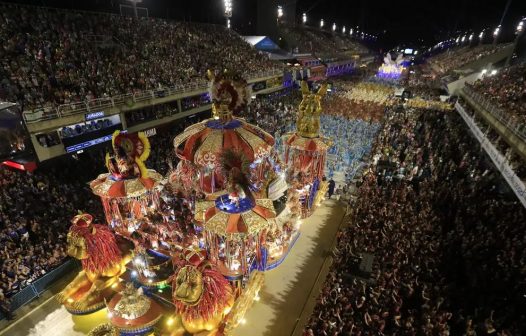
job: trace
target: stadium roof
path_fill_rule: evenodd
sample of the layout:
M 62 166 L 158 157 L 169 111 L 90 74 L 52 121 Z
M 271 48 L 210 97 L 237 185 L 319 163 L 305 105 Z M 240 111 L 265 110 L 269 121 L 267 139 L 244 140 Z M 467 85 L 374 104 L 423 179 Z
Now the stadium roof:
M 244 39 L 258 50 L 265 51 L 276 51 L 280 50 L 279 46 L 270 39 L 269 37 L 265 36 L 243 36 Z

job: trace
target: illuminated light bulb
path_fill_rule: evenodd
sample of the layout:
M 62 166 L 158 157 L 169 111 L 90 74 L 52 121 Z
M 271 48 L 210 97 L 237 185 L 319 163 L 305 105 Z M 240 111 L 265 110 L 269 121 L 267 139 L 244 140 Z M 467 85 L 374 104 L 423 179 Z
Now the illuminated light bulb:
M 136 272 L 135 270 L 131 272 L 131 274 L 134 278 L 135 277 L 138 275 L 137 270 Z
M 69 298 L 67 300 L 68 303 L 72 303 L 75 301 L 73 299 Z
M 111 287 L 112 289 L 116 289 L 118 285 L 118 283 L 114 283 Z
M 255 301 L 260 301 L 260 298 L 258 293 L 257 292 L 254 298 Z
M 246 319 L 244 318 L 243 317 L 240 321 L 241 324 L 246 324 Z
M 175 320 L 171 317 L 167 320 L 166 324 L 169 326 L 173 325 L 174 321 Z
M 150 279 L 149 278 L 148 283 L 153 283 L 153 281 L 154 280 Z

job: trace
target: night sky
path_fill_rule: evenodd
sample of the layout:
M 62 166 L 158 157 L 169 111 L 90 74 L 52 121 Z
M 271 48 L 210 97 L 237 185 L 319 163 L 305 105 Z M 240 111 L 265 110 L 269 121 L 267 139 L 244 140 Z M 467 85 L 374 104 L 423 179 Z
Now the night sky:
M 378 48 L 388 49 L 397 45 L 429 46 L 453 35 L 457 36 L 461 33 L 473 29 L 477 36 L 482 28 L 488 28 L 492 31 L 499 23 L 508 0 L 431 0 L 409 1 L 359 0 L 268 0 L 271 7 L 273 2 L 282 5 L 286 16 L 290 17 L 292 9 L 291 4 L 296 3 L 296 19 L 300 22 L 302 12 L 307 12 L 308 24 L 318 27 L 321 17 L 325 22 L 325 26 L 328 30 L 335 21 L 340 30 L 344 24 L 347 28 L 358 26 L 367 33 L 378 35 Z M 148 8 L 151 16 L 180 20 L 186 20 L 215 23 L 225 23 L 222 16 L 223 0 L 143 0 L 140 5 Z M 16 1 L 44 6 L 77 8 L 119 12 L 119 4 L 128 2 L 123 0 L 21 0 Z M 257 0 L 233 0 L 233 28 L 242 34 L 255 34 L 256 6 Z M 520 18 L 526 15 L 526 0 L 512 0 L 503 23 L 503 40 L 511 40 L 516 26 Z

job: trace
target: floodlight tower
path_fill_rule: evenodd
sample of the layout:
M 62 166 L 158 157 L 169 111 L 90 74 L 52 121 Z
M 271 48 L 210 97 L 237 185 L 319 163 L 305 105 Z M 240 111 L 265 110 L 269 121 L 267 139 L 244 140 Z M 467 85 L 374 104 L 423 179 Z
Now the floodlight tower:
M 231 24 L 230 20 L 232 16 L 232 0 L 223 0 L 224 6 L 224 16 L 226 20 L 226 24 L 227 28 L 231 28 Z
M 479 44 L 480 46 L 483 42 L 485 29 L 483 29 L 479 34 L 478 36 L 479 40 Z
M 496 27 L 493 33 L 494 40 L 493 41 L 493 45 L 496 45 L 497 43 L 501 28 L 501 25 L 500 25 Z

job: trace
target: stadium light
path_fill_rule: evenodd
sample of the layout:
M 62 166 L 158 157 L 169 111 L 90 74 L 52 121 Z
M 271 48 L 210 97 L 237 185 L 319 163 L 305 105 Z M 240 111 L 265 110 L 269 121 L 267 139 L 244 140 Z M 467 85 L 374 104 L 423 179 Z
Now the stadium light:
M 343 34 L 345 34 L 346 30 L 346 28 L 347 27 L 343 26 L 342 31 Z
M 482 30 L 479 35 L 479 37 L 478 35 L 479 39 L 482 39 L 484 35 L 484 30 Z
M 497 37 L 499 34 L 501 26 L 500 25 L 494 30 L 493 35 L 495 37 Z
M 473 38 L 473 32 L 469 37 L 469 41 L 471 42 Z
M 351 27 L 350 32 L 351 37 L 353 34 L 353 30 Z
M 493 37 L 494 37 L 493 41 L 493 45 L 496 45 L 498 41 L 499 35 L 501 29 L 501 25 L 500 25 L 496 27 L 493 33 Z
M 305 24 L 307 21 L 307 17 L 306 13 L 303 13 L 302 18 L 302 22 Z
M 324 24 L 324 20 L 322 18 L 320 21 L 320 28 L 323 28 Z
M 518 25 L 517 24 L 516 30 L 516 34 L 519 34 L 524 31 L 524 23 L 526 20 L 526 18 L 522 18 Z
M 231 24 L 230 19 L 227 19 L 227 28 L 230 29 L 231 28 Z
M 461 41 L 462 42 L 464 42 L 466 38 L 466 36 L 462 36 Z
M 283 16 L 283 10 L 282 6 L 278 6 L 277 9 L 277 17 L 280 18 Z
M 224 16 L 228 18 L 230 18 L 232 15 L 232 0 L 224 0 Z
M 337 26 L 335 25 L 337 24 L 333 23 L 332 30 L 335 31 L 336 31 Z

